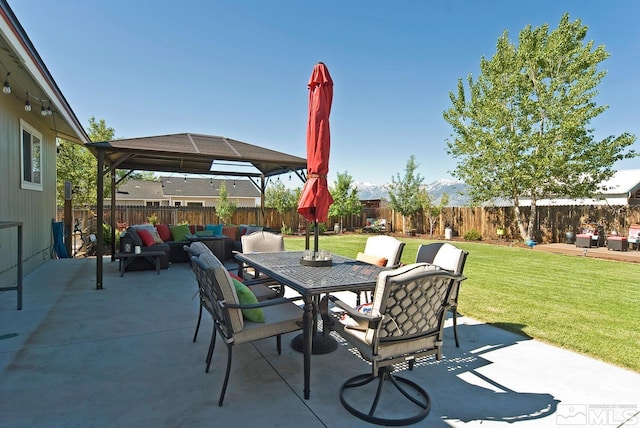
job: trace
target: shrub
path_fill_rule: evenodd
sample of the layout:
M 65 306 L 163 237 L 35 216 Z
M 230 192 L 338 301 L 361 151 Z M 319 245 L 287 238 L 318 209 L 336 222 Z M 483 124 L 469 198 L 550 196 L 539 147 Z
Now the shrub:
M 286 226 L 282 226 L 281 229 L 281 234 L 284 235 L 293 235 L 291 227 Z
M 467 241 L 480 241 L 482 240 L 482 236 L 479 231 L 475 230 L 476 229 L 472 229 L 470 230 L 464 234 L 464 240 Z

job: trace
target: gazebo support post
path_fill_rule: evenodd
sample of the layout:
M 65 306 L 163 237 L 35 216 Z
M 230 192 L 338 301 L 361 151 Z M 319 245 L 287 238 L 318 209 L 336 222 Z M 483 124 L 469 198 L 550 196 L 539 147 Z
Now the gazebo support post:
M 96 255 L 96 289 L 99 290 L 103 289 L 103 248 L 102 243 L 104 242 L 103 237 L 104 195 L 104 174 L 105 156 L 103 151 L 98 151 L 97 162 L 97 208 Z

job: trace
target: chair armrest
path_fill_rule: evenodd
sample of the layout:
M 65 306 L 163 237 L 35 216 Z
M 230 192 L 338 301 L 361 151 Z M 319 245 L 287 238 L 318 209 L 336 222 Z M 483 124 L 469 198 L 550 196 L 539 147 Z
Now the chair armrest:
M 332 329 L 335 325 L 335 321 L 336 315 L 329 314 L 328 305 L 328 301 L 330 300 L 358 323 L 363 322 L 367 322 L 369 328 L 376 328 L 382 319 L 381 315 L 376 317 L 358 312 L 357 309 L 345 303 L 336 297 L 335 296 L 327 295 L 321 299 L 319 309 L 323 321 L 323 325 Z

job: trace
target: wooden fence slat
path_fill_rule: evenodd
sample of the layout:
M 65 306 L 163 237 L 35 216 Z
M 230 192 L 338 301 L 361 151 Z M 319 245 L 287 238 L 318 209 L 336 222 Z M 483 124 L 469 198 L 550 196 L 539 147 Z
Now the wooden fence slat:
M 578 234 L 581 224 L 593 222 L 603 225 L 606 232 L 616 231 L 621 235 L 626 235 L 629 224 L 640 224 L 640 205 L 623 207 L 595 206 L 560 206 L 538 207 L 537 212 L 538 234 L 536 240 L 541 243 L 564 242 L 566 233 L 570 231 Z M 514 221 L 512 207 L 448 207 L 443 210 L 434 228 L 433 237 L 442 240 L 446 223 L 453 229 L 453 235 L 462 237 L 471 230 L 477 230 L 485 240 L 497 239 L 497 228 L 504 228 L 506 233 L 503 238 L 509 240 L 521 240 Z M 190 224 L 216 224 L 220 221 L 213 207 L 125 206 L 116 206 L 115 212 L 116 222 L 120 223 L 135 224 L 147 223 L 150 216 L 156 216 L 159 223 L 174 224 L 186 222 Z M 350 231 L 363 229 L 367 218 L 387 219 L 387 231 L 402 232 L 402 216 L 388 208 L 364 208 L 360 215 L 345 217 L 343 223 L 343 229 Z M 266 208 L 263 225 L 278 230 L 284 225 L 296 233 L 305 225 L 305 221 L 295 210 L 281 215 L 274 209 Z M 238 207 L 232 217 L 231 224 L 257 224 L 260 217 L 260 208 Z M 407 225 L 412 225 L 417 234 L 428 236 L 430 228 L 428 217 L 419 212 L 412 220 L 407 220 Z M 88 220 L 94 216 L 95 210 L 73 209 L 73 219 L 81 218 L 84 229 L 89 224 Z M 333 218 L 325 222 L 326 229 L 332 231 L 339 219 Z M 111 211 L 109 207 L 104 210 L 105 223 L 111 224 Z M 64 215 L 64 210 L 58 207 L 56 220 L 61 221 Z M 530 207 L 521 207 L 522 216 L 528 217 L 530 211 Z

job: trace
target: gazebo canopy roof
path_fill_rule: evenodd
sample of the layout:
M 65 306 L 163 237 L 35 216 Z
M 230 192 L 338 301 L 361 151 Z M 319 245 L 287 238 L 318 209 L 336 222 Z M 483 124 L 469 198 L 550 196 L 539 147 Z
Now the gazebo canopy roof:
M 86 145 L 94 152 L 102 151 L 106 162 L 118 169 L 141 170 L 148 171 L 259 177 L 263 175 L 267 177 L 292 171 L 297 173 L 306 168 L 306 159 L 253 145 L 224 137 L 187 133 L 115 140 L 106 142 L 90 143 Z

